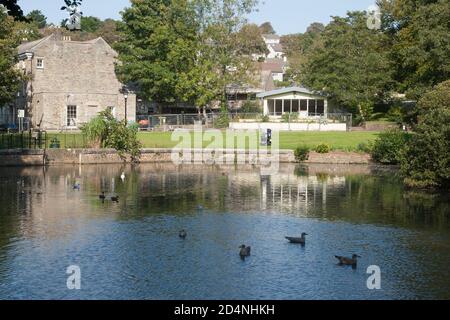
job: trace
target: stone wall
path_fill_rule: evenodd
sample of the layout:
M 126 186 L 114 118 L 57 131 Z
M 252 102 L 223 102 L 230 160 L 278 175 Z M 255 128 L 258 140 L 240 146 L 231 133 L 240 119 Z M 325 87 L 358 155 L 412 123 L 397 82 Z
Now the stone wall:
M 76 165 L 99 164 L 118 164 L 123 162 L 115 150 L 111 149 L 48 149 L 46 150 L 0 150 L 0 166 L 21 166 L 46 165 L 60 165 L 69 164 Z M 267 164 L 276 160 L 276 154 L 261 155 L 254 151 L 237 150 L 229 152 L 225 150 L 218 150 L 214 153 L 197 150 L 180 150 L 173 152 L 173 149 L 143 149 L 140 161 L 142 163 L 167 163 L 190 164 L 227 164 L 254 165 Z M 311 152 L 309 159 L 306 163 L 343 165 L 352 164 L 371 164 L 371 159 L 369 154 L 338 152 L 331 152 L 326 154 L 322 154 Z M 296 163 L 293 151 L 289 150 L 280 150 L 279 155 L 279 162 L 284 164 L 291 163 Z
M 0 150 L 0 166 L 11 166 L 15 167 L 28 166 L 42 166 L 45 164 L 44 159 L 44 150 Z

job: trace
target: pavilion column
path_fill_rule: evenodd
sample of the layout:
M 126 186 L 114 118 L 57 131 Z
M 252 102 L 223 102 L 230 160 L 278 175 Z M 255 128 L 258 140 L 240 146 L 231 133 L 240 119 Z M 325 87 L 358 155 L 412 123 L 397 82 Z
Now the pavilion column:
M 269 100 L 265 99 L 263 101 L 263 114 L 265 115 L 269 115 L 268 101 Z
M 310 99 L 307 99 L 307 115 L 309 118 L 309 105 Z
M 282 116 L 285 112 L 285 99 L 282 99 Z
M 327 99 L 324 99 L 324 115 L 326 119 L 328 116 L 328 103 Z

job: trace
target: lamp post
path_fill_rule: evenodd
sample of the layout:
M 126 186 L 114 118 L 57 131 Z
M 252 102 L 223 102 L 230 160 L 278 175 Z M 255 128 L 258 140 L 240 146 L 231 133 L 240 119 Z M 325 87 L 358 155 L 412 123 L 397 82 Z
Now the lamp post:
M 127 120 L 127 106 L 128 94 L 126 93 L 124 94 L 125 104 L 125 122 L 129 122 Z

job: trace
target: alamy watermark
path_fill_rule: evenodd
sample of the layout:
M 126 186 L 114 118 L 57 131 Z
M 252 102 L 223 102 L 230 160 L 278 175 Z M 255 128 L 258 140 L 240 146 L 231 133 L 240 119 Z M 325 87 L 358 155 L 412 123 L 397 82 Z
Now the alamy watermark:
M 213 129 L 203 130 L 202 125 L 196 125 L 193 131 L 183 130 L 177 130 L 172 133 L 171 140 L 178 143 L 172 150 L 171 159 L 175 165 L 190 164 L 225 165 L 243 164 L 260 165 L 261 174 L 266 175 L 278 174 L 279 170 L 280 155 L 279 148 L 279 132 L 275 131 L 267 133 L 267 129 L 261 133 L 257 130 L 236 130 L 228 129 L 224 131 Z M 266 138 L 265 142 L 269 141 L 268 145 L 261 145 L 261 135 Z M 270 135 L 267 140 L 268 133 Z
M 366 282 L 368 290 L 381 290 L 381 270 L 380 266 L 372 265 L 367 268 L 367 269 L 366 273 L 370 275 Z
M 69 276 L 67 279 L 66 284 L 68 289 L 71 290 L 80 290 L 81 288 L 81 271 L 80 267 L 75 265 L 72 265 L 67 268 L 66 272 Z
M 380 8 L 376 5 L 371 5 L 367 10 L 367 27 L 371 30 L 379 30 L 381 29 L 382 21 L 382 16 Z

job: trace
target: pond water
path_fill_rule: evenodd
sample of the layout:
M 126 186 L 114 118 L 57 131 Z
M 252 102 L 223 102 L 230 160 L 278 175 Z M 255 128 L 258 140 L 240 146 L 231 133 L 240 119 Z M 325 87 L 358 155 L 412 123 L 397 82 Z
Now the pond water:
M 249 166 L 229 167 L 150 165 L 132 167 L 108 166 L 67 166 L 43 168 L 0 168 L 0 299 L 345 299 L 450 299 L 450 200 L 448 194 L 429 194 L 413 192 L 404 189 L 395 171 L 364 166 L 311 166 L 307 167 L 285 166 L 275 176 L 262 176 L 258 168 Z M 80 266 L 81 274 L 81 290 L 68 290 L 66 269 L 72 265 Z M 367 289 L 367 268 L 373 264 L 381 268 L 381 290 Z M 356 269 L 338 266 L 334 255 L 350 256 L 354 253 L 361 256 Z M 308 233 L 306 247 L 290 244 L 283 237 L 298 236 L 303 232 Z M 119 203 L 101 202 L 98 197 L 102 190 L 120 197 Z M 243 261 L 238 255 L 241 243 L 252 246 L 252 255 Z M 180 229 L 185 229 L 189 235 L 183 240 L 177 236 Z M 81 190 L 72 190 L 75 182 L 80 182 Z M 126 176 L 124 181 L 119 177 L 124 170 Z

